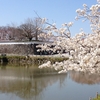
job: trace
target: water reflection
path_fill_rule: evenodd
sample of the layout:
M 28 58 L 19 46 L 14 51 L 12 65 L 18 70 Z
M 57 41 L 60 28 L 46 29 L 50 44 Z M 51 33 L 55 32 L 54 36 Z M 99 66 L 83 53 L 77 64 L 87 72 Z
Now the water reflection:
M 60 86 L 62 86 L 64 81 L 66 78 L 67 74 L 64 74 L 60 75 L 52 69 L 45 69 L 41 70 L 36 68 L 37 67 L 33 68 L 28 68 L 22 67 L 12 68 L 6 67 L 6 69 L 4 70 L 1 69 L 0 72 L 0 91 L 3 93 L 12 93 L 21 98 L 24 98 L 28 100 L 29 98 L 29 100 L 36 97 L 37 96 L 44 90 L 49 86 L 50 86 L 56 82 L 59 82 Z
M 69 75 L 71 78 L 73 80 L 78 83 L 85 84 L 90 84 L 88 85 L 95 84 L 99 84 L 100 82 L 100 74 L 91 74 L 87 72 L 88 73 L 79 72 L 71 71 Z
M 99 90 L 98 86 L 93 84 L 99 84 L 100 82 L 100 75 L 94 74 L 84 73 L 72 71 L 67 73 L 68 74 L 59 74 L 53 69 L 38 69 L 37 66 L 30 66 L 32 67 L 25 65 L 27 66 L 20 66 L 22 67 L 15 66 L 17 67 L 2 65 L 0 71 L 0 100 L 2 99 L 1 96 L 1 94 L 10 94 L 11 95 L 9 98 L 11 99 L 8 99 L 8 96 L 9 95 L 5 95 L 7 96 L 5 100 L 13 100 L 10 97 L 14 96 L 14 100 L 82 100 L 88 100 L 89 97 L 93 95 L 90 95 L 93 93 L 94 95 L 97 91 L 97 89 Z M 95 87 L 92 88 L 91 85 L 91 84 L 96 87 L 94 88 Z M 83 84 L 85 84 L 85 86 L 82 85 Z M 88 91 L 88 93 L 85 92 Z M 86 99 L 85 98 L 85 97 L 88 98 Z M 88 86 L 86 85 L 89 84 Z M 91 91 L 91 87 L 92 89 Z M 80 96 L 79 94 L 80 92 Z M 87 97 L 85 96 L 87 95 Z M 80 84 L 81 82 L 81 85 Z

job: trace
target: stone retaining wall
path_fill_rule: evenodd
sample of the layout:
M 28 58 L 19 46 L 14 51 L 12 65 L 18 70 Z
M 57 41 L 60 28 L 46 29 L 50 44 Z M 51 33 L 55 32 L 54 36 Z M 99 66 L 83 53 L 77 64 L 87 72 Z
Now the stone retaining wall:
M 34 54 L 34 45 L 33 44 L 31 45 L 26 45 L 18 44 L 15 44 L 11 45 L 0 45 L 0 54 L 18 54 L 25 55 L 30 54 Z

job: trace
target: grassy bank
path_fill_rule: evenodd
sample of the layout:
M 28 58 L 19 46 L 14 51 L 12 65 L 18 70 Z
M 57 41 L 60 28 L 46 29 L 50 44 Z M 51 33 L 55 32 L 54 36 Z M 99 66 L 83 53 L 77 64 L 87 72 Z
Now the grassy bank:
M 57 61 L 59 62 L 65 60 L 69 59 L 67 58 L 59 57 L 55 56 L 57 57 L 53 56 L 38 56 L 40 55 L 36 56 L 26 56 L 22 55 L 24 56 L 20 55 L 2 55 L 4 56 L 0 56 L 0 63 L 2 64 L 3 63 L 14 64 L 18 64 L 22 65 L 27 64 L 35 64 L 39 65 L 48 61 L 51 61 L 53 63 Z
M 93 99 L 94 100 L 100 100 L 100 95 L 97 95 L 99 96 Z
M 88 100 L 100 100 L 100 93 L 99 95 L 97 91 L 96 96 L 95 98 L 91 98 Z

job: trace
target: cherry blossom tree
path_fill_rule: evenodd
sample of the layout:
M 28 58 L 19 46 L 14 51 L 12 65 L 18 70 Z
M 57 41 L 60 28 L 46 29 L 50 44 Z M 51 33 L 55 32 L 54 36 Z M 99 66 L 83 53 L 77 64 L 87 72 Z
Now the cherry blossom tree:
M 58 35 L 58 36 L 52 43 L 41 45 L 38 46 L 41 47 L 41 50 L 52 50 L 54 52 L 59 49 L 61 50 L 61 52 L 57 52 L 60 54 L 61 57 L 63 52 L 62 51 L 65 50 L 68 58 L 68 60 L 61 62 L 56 62 L 52 65 L 50 61 L 49 61 L 46 63 L 39 66 L 39 68 L 48 67 L 55 68 L 53 69 L 58 70 L 58 73 L 65 73 L 70 70 L 80 71 L 84 72 L 95 73 L 100 73 L 100 67 L 99 69 L 100 63 L 100 29 L 100 0 L 97 0 L 97 4 L 96 5 L 92 5 L 90 8 L 85 4 L 83 4 L 83 9 L 78 9 L 76 10 L 77 14 L 76 20 L 83 18 L 85 22 L 85 20 L 89 20 L 90 21 L 90 25 L 92 32 L 91 34 L 86 34 L 83 30 L 79 33 L 73 37 L 71 37 L 70 27 L 71 27 L 73 23 L 71 22 L 62 24 L 62 26 L 61 28 L 57 28 L 56 26 L 52 24 L 52 25 L 47 23 L 45 19 L 42 19 L 44 23 L 46 23 L 48 25 L 46 29 L 48 30 L 48 34 L 51 36 L 53 33 L 57 33 Z M 49 47 L 52 45 L 55 47 L 53 48 Z M 64 57 L 65 55 L 65 54 L 63 55 Z M 67 54 L 68 53 L 70 54 Z

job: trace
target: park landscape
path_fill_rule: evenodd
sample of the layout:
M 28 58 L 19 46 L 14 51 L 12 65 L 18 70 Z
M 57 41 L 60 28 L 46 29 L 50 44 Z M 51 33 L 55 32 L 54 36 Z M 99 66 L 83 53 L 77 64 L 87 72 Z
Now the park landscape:
M 1 56 L 0 61 L 1 59 L 1 77 L 0 88 L 4 93 L 7 92 L 9 97 L 10 97 L 14 94 L 17 99 L 17 95 L 19 99 L 23 98 L 22 100 L 28 99 L 41 100 L 51 99 L 54 100 L 61 100 L 66 98 L 74 100 L 74 98 L 83 100 L 87 99 L 87 95 L 89 100 L 99 100 L 99 95 L 100 91 L 99 87 L 100 83 L 100 77 L 99 79 L 100 73 L 100 21 L 100 0 L 97 0 L 97 4 L 91 5 L 91 7 L 87 7 L 89 6 L 85 4 L 83 4 L 83 9 L 77 9 L 76 11 L 77 15 L 74 20 L 80 20 L 87 21 L 87 19 L 90 23 L 91 33 L 89 34 L 85 33 L 83 29 L 77 34 L 73 37 L 71 34 L 70 28 L 73 27 L 74 22 L 63 23 L 60 28 L 57 28 L 56 23 L 50 24 L 46 18 L 41 18 L 37 12 L 34 13 L 38 16 L 34 20 L 30 19 L 28 19 L 22 24 L 17 27 L 11 26 L 0 27 L 1 38 L 1 42 L 14 42 L 16 43 L 21 41 L 21 43 L 30 43 L 31 41 L 31 44 L 19 44 L 10 46 L 5 44 L 4 46 L 4 44 L 0 46 Z M 34 51 L 34 41 L 36 41 L 41 44 L 36 44 L 35 47 L 37 53 L 35 56 Z M 87 94 L 83 94 L 83 97 L 82 94 L 84 92 L 87 87 Z M 96 88 L 92 92 L 90 88 L 93 90 L 92 84 Z M 56 89 L 55 94 L 52 94 L 52 89 L 54 92 L 54 89 Z M 79 94 L 81 90 L 81 97 L 77 94 L 78 92 Z M 2 87 L 2 82 L 5 83 L 4 87 Z M 11 67 L 14 66 L 14 61 L 16 66 L 15 68 Z M 7 74 L 3 74 L 2 70 L 6 73 Z M 65 94 L 67 90 L 67 98 Z M 95 96 L 96 93 L 98 93 L 96 97 L 95 99 Z M 17 52 L 13 52 L 13 50 L 14 49 Z M 44 92 L 45 96 L 43 98 L 43 94 Z M 21 65 L 21 68 L 17 67 Z M 19 70 L 19 75 L 17 75 L 17 74 Z M 60 88 L 55 88 L 55 87 L 56 87 L 56 86 Z M 14 48 L 10 49 L 9 47 Z M 19 88 L 17 85 L 19 85 L 20 84 Z M 9 67 L 5 66 L 10 66 L 10 69 Z M 8 86 L 6 85 L 8 82 Z M 77 92 L 76 94 L 75 91 L 77 91 Z M 6 80 L 9 79 L 8 81 Z M 69 80 L 68 82 L 66 81 Z M 12 85 L 15 84 L 14 86 Z M 61 93 L 60 91 L 61 88 Z M 34 94 L 33 96 L 31 95 Z

